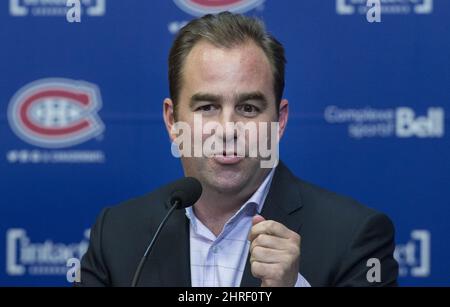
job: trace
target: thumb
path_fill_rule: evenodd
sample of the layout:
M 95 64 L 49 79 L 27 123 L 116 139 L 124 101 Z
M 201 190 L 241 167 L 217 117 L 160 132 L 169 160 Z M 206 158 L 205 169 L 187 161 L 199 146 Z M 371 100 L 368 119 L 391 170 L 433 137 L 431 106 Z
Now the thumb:
M 256 214 L 252 219 L 252 226 L 253 226 L 263 221 L 265 221 L 265 218 L 258 214 Z

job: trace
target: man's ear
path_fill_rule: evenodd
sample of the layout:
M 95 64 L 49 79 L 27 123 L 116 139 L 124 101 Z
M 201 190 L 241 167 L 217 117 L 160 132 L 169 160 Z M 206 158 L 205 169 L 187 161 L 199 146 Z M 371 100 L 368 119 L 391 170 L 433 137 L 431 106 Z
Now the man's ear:
M 172 133 L 172 126 L 173 128 L 175 122 L 174 113 L 174 105 L 172 100 L 168 98 L 165 98 L 163 104 L 163 117 L 167 131 L 171 141 L 175 141 L 174 140 L 176 136 Z
M 280 103 L 279 110 L 279 139 L 281 140 L 287 125 L 289 112 L 288 104 L 288 100 L 286 99 L 282 99 Z

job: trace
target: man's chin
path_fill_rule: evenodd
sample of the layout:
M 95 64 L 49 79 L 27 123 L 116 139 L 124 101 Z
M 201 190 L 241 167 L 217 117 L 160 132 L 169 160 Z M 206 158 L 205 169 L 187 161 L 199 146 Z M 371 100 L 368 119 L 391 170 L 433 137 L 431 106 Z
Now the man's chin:
M 203 185 L 209 186 L 209 188 L 223 194 L 238 194 L 248 185 L 250 180 L 257 170 L 255 168 L 253 164 L 253 159 L 246 158 L 242 158 L 238 161 L 209 158 L 207 160 L 201 161 L 204 163 L 191 164 L 189 168 L 192 174 L 196 174 L 199 176 L 190 175 L 196 177 L 201 181 Z
M 229 165 L 218 164 L 213 161 L 214 165 L 211 172 L 208 177 L 209 184 L 213 187 L 218 191 L 225 193 L 234 193 L 238 192 L 245 186 L 248 179 L 248 174 L 246 174 L 246 170 L 242 169 L 242 165 L 237 164 Z
M 219 177 L 211 178 L 209 183 L 217 192 L 225 194 L 236 194 L 240 192 L 244 186 L 245 184 L 244 180 L 233 179 L 229 179 L 218 176 Z

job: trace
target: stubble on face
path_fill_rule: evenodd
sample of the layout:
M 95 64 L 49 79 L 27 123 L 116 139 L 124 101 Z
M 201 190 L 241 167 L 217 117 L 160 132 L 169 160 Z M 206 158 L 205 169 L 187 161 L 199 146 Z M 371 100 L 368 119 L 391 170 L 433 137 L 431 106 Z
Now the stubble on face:
M 203 41 L 196 44 L 187 57 L 184 64 L 182 85 L 177 106 L 177 120 L 187 122 L 193 127 L 194 121 L 194 114 L 202 114 L 203 126 L 209 121 L 217 121 L 225 127 L 226 122 L 247 122 L 252 121 L 256 123 L 264 122 L 269 123 L 278 120 L 273 87 L 273 76 L 270 64 L 262 49 L 255 44 L 251 42 L 228 49 L 217 47 L 207 42 Z M 230 195 L 239 195 L 244 198 L 248 197 L 256 190 L 270 170 L 261 168 L 260 159 L 247 157 L 235 163 L 223 163 L 221 159 L 207 158 L 193 158 L 181 157 L 185 175 L 199 179 L 205 189 L 213 191 L 217 194 Z M 241 103 L 237 98 L 249 93 L 260 93 L 266 101 L 263 109 L 262 102 L 254 101 L 247 102 L 261 107 L 261 111 L 255 116 L 247 116 L 238 110 Z M 200 101 L 192 104 L 192 97 L 198 95 L 218 97 L 218 101 Z M 201 108 L 209 104 L 214 105 L 213 111 L 204 112 Z M 202 139 L 206 139 L 209 135 L 204 135 Z

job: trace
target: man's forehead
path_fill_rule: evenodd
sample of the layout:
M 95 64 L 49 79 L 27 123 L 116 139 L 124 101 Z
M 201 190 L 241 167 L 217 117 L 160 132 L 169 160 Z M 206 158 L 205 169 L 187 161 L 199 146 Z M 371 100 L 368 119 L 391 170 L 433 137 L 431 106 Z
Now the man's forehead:
M 254 92 L 259 91 L 264 93 L 270 101 L 273 95 L 273 74 L 268 60 L 261 48 L 252 43 L 231 48 L 220 48 L 206 42 L 199 42 L 193 49 L 188 56 L 184 65 L 182 87 L 181 92 L 190 95 L 197 92 L 208 92 L 228 96 L 233 92 Z
M 246 72 L 251 73 L 266 73 L 271 71 L 269 62 L 263 50 L 254 43 L 252 42 L 241 44 L 228 48 L 216 46 L 206 41 L 199 41 L 193 48 L 186 58 L 185 67 L 185 71 L 189 71 L 191 73 L 200 73 L 208 75 L 216 75 L 238 73 L 242 73 Z

